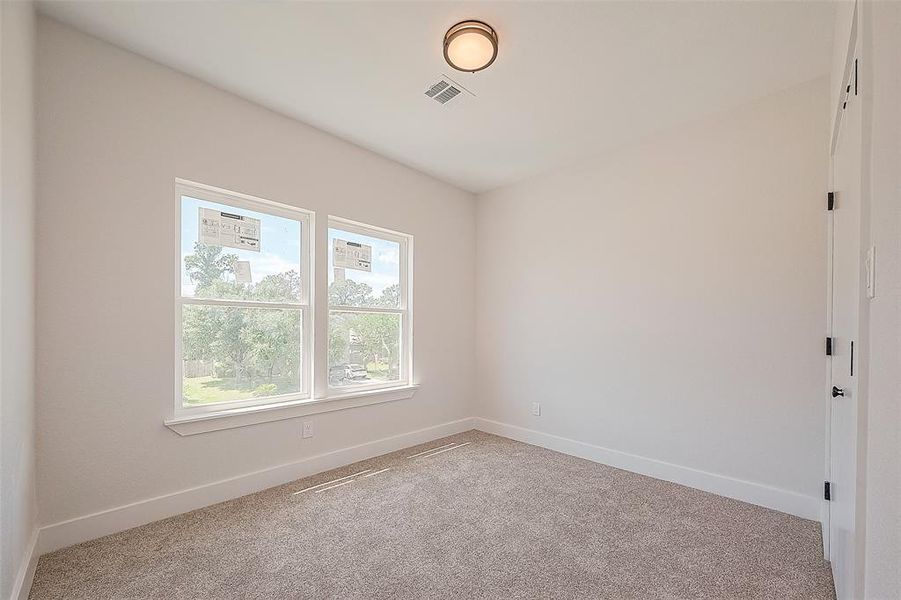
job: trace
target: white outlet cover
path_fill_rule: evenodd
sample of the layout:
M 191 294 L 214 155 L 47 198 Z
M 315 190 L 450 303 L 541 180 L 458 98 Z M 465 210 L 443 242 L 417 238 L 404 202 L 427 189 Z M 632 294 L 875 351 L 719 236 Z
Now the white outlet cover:
M 536 416 L 540 416 L 540 403 L 538 402 L 533 402 L 532 405 L 532 415 Z
M 312 421 L 304 421 L 302 425 L 302 438 L 309 438 L 313 437 L 313 425 Z

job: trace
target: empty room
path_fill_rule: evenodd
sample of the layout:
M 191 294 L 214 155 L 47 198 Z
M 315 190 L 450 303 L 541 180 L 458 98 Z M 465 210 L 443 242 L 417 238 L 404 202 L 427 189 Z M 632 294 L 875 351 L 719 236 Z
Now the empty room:
M 0 600 L 115 599 L 901 599 L 901 1 L 727 0 L 546 1 L 0 0 Z

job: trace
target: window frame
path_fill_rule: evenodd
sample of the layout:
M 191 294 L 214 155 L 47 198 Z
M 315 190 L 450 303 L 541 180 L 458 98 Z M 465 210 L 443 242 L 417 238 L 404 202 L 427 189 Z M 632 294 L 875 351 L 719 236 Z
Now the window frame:
M 326 387 L 326 398 L 335 398 L 366 392 L 411 386 L 413 369 L 413 279 L 413 236 L 408 234 L 336 216 L 328 215 L 325 244 L 331 254 L 332 246 L 327 230 L 338 229 L 359 235 L 373 237 L 399 244 L 399 308 L 338 306 L 333 308 L 328 299 L 329 273 L 325 273 L 326 352 L 323 361 L 324 379 Z M 380 314 L 398 314 L 400 319 L 399 362 L 399 379 L 391 381 L 355 384 L 336 387 L 332 386 L 329 378 L 328 341 L 328 328 L 332 311 L 340 312 Z
M 315 217 L 313 212 L 302 208 L 212 186 L 177 178 L 175 184 L 176 217 L 175 322 L 175 370 L 174 419 L 179 419 L 247 410 L 257 410 L 310 400 L 313 394 L 314 362 L 314 304 L 315 298 L 313 264 Z M 201 299 L 184 296 L 182 286 L 183 259 L 182 254 L 182 196 L 290 219 L 300 224 L 300 258 L 301 296 L 298 303 L 219 299 Z M 300 339 L 301 357 L 299 369 L 301 388 L 298 392 L 250 399 L 211 403 L 194 406 L 185 406 L 183 390 L 183 331 L 182 314 L 184 305 L 218 306 L 223 307 L 294 310 L 300 312 Z

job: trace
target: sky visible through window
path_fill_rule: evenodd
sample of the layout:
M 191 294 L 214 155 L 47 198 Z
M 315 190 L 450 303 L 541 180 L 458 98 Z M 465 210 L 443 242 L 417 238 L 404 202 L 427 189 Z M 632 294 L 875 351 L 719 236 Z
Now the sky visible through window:
M 185 271 L 185 257 L 194 253 L 194 247 L 199 235 L 199 209 L 202 207 L 255 218 L 261 220 L 260 245 L 260 252 L 228 247 L 223 247 L 223 254 L 236 254 L 238 259 L 251 262 L 252 283 L 259 283 L 264 277 L 293 271 L 300 272 L 300 223 L 294 220 L 249 210 L 197 199 L 182 195 L 182 230 L 181 241 L 182 291 L 184 296 L 193 296 L 195 286 Z
M 193 296 L 195 286 L 185 272 L 184 263 L 185 257 L 194 253 L 194 244 L 198 240 L 199 209 L 203 207 L 251 217 L 261 220 L 260 252 L 227 247 L 223 248 L 223 253 L 236 254 L 239 260 L 246 260 L 252 262 L 252 280 L 257 283 L 267 276 L 300 269 L 300 223 L 290 219 L 198 199 L 182 195 L 181 270 L 182 292 L 184 296 Z M 332 241 L 336 238 L 372 245 L 372 273 L 346 269 L 346 277 L 360 283 L 367 283 L 373 290 L 373 295 L 378 297 L 386 287 L 399 283 L 399 243 L 329 228 L 328 245 L 328 280 L 330 285 L 334 280 Z
M 345 277 L 359 283 L 368 284 L 373 290 L 373 297 L 379 297 L 384 289 L 390 286 L 399 284 L 399 255 L 400 247 L 399 243 L 341 230 L 330 228 L 328 243 L 329 250 L 328 265 L 328 281 L 330 286 L 334 279 L 332 248 L 334 239 L 340 239 L 372 246 L 372 272 L 368 272 L 351 269 L 345 269 Z

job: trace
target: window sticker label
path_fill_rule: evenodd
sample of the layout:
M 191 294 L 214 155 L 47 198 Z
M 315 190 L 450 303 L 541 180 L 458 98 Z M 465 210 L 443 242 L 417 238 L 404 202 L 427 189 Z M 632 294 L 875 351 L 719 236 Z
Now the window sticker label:
M 201 207 L 199 219 L 199 241 L 205 245 L 218 246 L 223 246 L 260 252 L 260 220 L 245 216 Z
M 372 247 L 368 245 L 358 243 L 339 239 L 333 239 L 333 266 L 336 268 L 346 268 L 363 271 L 371 272 L 371 265 Z
M 234 271 L 237 283 L 252 283 L 251 262 L 239 260 L 234 263 Z

